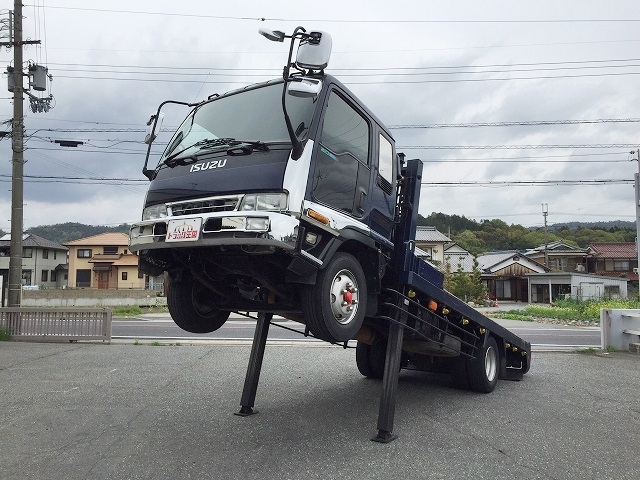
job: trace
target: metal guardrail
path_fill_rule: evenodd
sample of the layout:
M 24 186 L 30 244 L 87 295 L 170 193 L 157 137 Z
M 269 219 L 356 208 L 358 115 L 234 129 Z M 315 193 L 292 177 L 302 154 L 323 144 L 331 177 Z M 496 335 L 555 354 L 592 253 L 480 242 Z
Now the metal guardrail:
M 38 308 L 23 308 L 9 307 L 0 309 L 0 328 L 6 331 L 11 336 L 12 340 L 29 341 L 46 341 L 57 342 L 85 340 L 100 340 L 110 343 L 111 337 L 112 311 L 107 308 L 70 308 L 66 309 Z

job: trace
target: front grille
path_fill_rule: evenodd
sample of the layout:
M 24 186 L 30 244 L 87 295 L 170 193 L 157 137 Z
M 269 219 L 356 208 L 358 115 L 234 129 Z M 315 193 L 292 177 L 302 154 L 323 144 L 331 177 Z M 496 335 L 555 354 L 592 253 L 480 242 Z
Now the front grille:
M 177 216 L 210 213 L 233 211 L 235 211 L 241 196 L 235 196 L 210 198 L 206 199 L 172 203 L 169 206 L 171 210 L 171 216 Z

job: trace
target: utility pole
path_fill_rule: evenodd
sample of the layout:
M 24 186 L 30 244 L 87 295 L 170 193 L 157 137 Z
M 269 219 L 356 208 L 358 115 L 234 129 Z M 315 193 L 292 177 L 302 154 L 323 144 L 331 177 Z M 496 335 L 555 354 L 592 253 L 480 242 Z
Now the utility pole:
M 13 47 L 14 53 L 13 84 L 12 152 L 12 198 L 11 221 L 10 257 L 9 268 L 8 307 L 19 307 L 21 302 L 22 266 L 23 206 L 24 135 L 23 102 L 24 87 L 23 82 L 23 45 L 41 43 L 37 41 L 22 41 L 23 32 L 22 25 L 22 5 L 21 0 L 14 0 L 13 23 L 13 36 L 11 42 L 0 42 L 0 46 L 8 46 Z
M 544 240 L 545 244 L 544 245 L 544 264 L 548 269 L 548 231 L 547 224 L 548 208 L 548 204 L 544 203 L 542 205 L 542 211 L 544 219 L 544 233 L 545 231 Z
M 12 136 L 12 195 L 10 251 L 8 305 L 10 307 L 19 307 L 21 303 L 22 261 L 23 209 L 23 178 L 24 160 L 23 156 L 24 148 L 23 136 L 24 132 L 23 107 L 23 75 L 22 68 L 23 60 L 22 37 L 22 5 L 21 0 L 14 0 L 14 80 L 13 103 Z
M 638 165 L 638 172 L 635 173 L 635 195 L 636 225 L 636 248 L 638 264 L 638 268 L 640 269 L 640 248 L 638 248 L 638 243 L 640 240 L 640 147 L 636 151 L 629 152 L 632 154 L 636 153 L 637 157 Z M 640 290 L 639 292 L 639 299 L 640 297 Z

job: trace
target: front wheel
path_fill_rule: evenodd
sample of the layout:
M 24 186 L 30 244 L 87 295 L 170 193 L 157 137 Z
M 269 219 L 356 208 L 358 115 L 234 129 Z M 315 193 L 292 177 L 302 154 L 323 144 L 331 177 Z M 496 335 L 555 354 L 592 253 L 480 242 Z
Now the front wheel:
M 175 323 L 182 329 L 191 333 L 210 333 L 220 328 L 228 319 L 230 312 L 220 310 L 209 301 L 212 295 L 201 283 L 194 279 L 189 273 L 185 272 L 180 280 L 170 279 L 167 298 L 168 309 Z
M 355 257 L 345 252 L 337 252 L 326 267 L 318 273 L 317 280 L 315 285 L 305 287 L 301 294 L 302 310 L 307 325 L 314 336 L 326 341 L 339 343 L 347 341 L 355 336 L 361 327 L 366 313 L 367 288 L 365 275 L 359 263 Z

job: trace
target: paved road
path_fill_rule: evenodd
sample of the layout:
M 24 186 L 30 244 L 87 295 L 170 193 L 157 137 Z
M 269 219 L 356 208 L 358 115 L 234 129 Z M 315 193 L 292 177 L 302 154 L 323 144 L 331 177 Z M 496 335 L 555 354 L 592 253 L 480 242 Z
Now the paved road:
M 522 382 L 500 382 L 493 393 L 486 395 L 451 389 L 446 377 L 403 371 L 400 376 L 394 431 L 400 438 L 386 446 L 368 440 L 375 431 L 381 384 L 358 375 L 353 351 L 329 346 L 272 347 L 266 351 L 256 405 L 261 414 L 245 418 L 232 415 L 238 408 L 250 347 L 223 345 L 185 346 L 136 346 L 129 344 L 36 344 L 0 341 L 0 478 L 8 480 L 37 479 L 241 479 L 245 480 L 418 479 L 636 479 L 640 468 L 640 396 L 640 357 L 623 352 L 604 355 L 565 353 L 541 353 L 534 355 L 531 369 Z
M 142 315 L 139 319 L 115 320 L 112 327 L 112 334 L 116 340 L 130 340 L 137 339 L 141 341 L 168 340 L 196 341 L 209 340 L 233 340 L 243 342 L 252 341 L 255 325 L 255 321 L 234 316 L 219 330 L 210 334 L 202 335 L 195 335 L 184 331 L 175 325 L 167 314 Z M 555 349 L 595 347 L 600 346 L 600 329 L 589 327 L 574 327 L 504 320 L 496 321 L 532 344 L 534 350 L 545 349 Z M 271 328 L 269 334 L 269 340 L 274 341 L 300 342 L 309 341 L 317 341 L 279 328 Z M 304 332 L 304 326 L 298 323 L 280 319 L 275 323 Z

